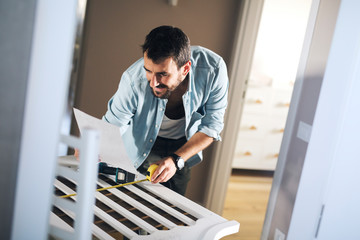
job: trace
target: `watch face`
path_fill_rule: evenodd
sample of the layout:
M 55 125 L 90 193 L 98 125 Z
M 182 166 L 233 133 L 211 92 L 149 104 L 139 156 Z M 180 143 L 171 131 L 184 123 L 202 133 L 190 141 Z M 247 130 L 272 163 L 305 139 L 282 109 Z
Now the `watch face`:
M 184 158 L 183 160 L 180 156 L 177 160 L 177 165 L 180 170 L 183 168 L 185 163 L 184 162 Z

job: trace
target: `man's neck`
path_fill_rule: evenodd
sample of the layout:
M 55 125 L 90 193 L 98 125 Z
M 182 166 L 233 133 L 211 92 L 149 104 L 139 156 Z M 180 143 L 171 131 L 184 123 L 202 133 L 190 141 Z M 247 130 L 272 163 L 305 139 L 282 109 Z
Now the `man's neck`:
M 177 119 L 182 118 L 185 114 L 184 108 L 183 106 L 182 97 L 187 90 L 188 86 L 188 74 L 185 79 L 182 82 L 176 89 L 176 90 L 172 92 L 168 100 L 165 113 L 168 118 L 173 119 Z
M 182 97 L 187 90 L 188 89 L 188 85 L 189 73 L 185 78 L 179 85 L 171 94 L 168 100 L 170 102 L 174 101 L 176 102 L 182 99 Z

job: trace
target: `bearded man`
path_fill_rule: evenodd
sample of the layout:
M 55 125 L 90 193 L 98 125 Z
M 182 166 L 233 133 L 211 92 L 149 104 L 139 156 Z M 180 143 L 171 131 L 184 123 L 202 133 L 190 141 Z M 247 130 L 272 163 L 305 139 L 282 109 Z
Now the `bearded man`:
M 102 120 L 119 126 L 128 155 L 139 172 L 145 173 L 151 163 L 159 165 L 152 177 L 152 183 L 161 183 L 184 196 L 190 177 L 190 168 L 202 161 L 202 151 L 214 141 L 219 141 L 223 125 L 224 116 L 227 105 L 228 83 L 228 76 L 225 62 L 219 55 L 203 47 L 197 46 L 190 46 L 190 41 L 186 34 L 178 28 L 170 26 L 161 26 L 152 30 L 146 37 L 145 42 L 142 46 L 143 57 L 137 61 L 124 72 L 120 81 L 118 89 L 108 103 L 108 109 Z

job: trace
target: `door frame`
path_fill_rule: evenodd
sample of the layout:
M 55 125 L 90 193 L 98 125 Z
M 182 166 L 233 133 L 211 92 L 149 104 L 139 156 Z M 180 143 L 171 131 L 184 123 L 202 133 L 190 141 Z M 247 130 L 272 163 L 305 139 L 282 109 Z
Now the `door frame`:
M 221 215 L 223 210 L 227 189 L 232 167 L 232 163 L 236 144 L 238 130 L 240 126 L 239 121 L 241 118 L 243 108 L 243 104 L 246 88 L 246 83 L 249 77 L 258 31 L 260 21 L 264 2 L 264 0 L 244 0 L 241 4 L 239 12 L 239 16 L 236 29 L 232 58 L 229 70 L 229 102 L 224 121 L 225 125 L 222 134 L 223 138 L 222 142 L 216 142 L 214 149 L 214 160 L 211 164 L 210 169 L 210 177 L 205 194 L 204 202 L 206 207 L 217 214 Z

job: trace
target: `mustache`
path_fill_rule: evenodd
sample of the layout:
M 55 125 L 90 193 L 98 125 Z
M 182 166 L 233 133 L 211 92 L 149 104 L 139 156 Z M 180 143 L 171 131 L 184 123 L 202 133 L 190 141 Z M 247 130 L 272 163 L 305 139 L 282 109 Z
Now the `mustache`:
M 167 86 L 163 84 L 159 84 L 159 85 L 155 87 L 157 88 L 169 88 Z

